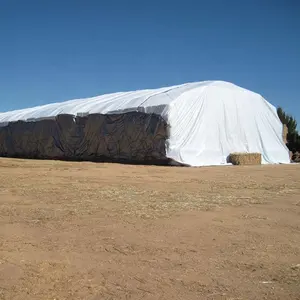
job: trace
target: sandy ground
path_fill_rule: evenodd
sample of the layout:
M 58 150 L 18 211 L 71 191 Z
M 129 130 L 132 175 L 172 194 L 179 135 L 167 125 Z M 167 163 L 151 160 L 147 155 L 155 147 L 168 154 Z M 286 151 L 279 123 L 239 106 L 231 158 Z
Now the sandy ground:
M 60 300 L 67 299 L 234 299 L 300 299 L 300 165 L 280 166 L 189 168 L 164 167 L 46 161 L 0 159 L 0 299 Z

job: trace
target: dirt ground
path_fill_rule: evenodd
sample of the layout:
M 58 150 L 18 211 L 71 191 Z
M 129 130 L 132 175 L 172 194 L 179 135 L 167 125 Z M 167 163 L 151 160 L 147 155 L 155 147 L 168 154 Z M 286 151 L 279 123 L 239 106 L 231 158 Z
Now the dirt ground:
M 240 167 L 185 168 L 46 161 L 0 159 L 0 299 L 60 300 L 67 299 L 232 299 L 300 299 L 300 165 Z

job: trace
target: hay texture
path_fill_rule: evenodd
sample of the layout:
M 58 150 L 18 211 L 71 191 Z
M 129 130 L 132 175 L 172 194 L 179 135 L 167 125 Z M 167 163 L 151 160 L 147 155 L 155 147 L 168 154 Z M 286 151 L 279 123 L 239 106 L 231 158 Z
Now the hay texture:
M 285 144 L 287 144 L 287 138 L 288 132 L 288 128 L 286 124 L 283 125 L 282 137 Z
M 292 157 L 292 162 L 299 163 L 300 163 L 300 153 L 298 152 L 297 152 L 293 154 Z
M 231 153 L 229 157 L 229 162 L 233 164 L 234 165 L 260 165 L 261 163 L 261 154 L 259 153 Z

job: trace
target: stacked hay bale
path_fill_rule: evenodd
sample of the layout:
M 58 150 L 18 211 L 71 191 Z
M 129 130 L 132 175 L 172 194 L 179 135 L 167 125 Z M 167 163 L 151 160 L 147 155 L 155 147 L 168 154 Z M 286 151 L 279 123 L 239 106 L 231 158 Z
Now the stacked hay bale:
M 300 163 L 300 153 L 299 152 L 295 152 L 292 157 L 292 162 L 299 163 Z
M 283 126 L 282 137 L 285 144 L 287 144 L 287 138 L 288 132 L 288 128 L 286 124 L 283 124 Z
M 231 153 L 229 156 L 229 162 L 233 164 L 234 165 L 260 165 L 261 163 L 261 153 Z

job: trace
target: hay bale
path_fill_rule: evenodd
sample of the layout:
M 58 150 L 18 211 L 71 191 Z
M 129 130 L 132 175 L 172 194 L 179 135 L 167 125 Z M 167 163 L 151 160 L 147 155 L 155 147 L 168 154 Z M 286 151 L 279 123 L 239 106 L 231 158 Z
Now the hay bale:
M 260 165 L 261 163 L 261 154 L 259 153 L 231 153 L 229 156 L 229 162 L 233 164 L 234 165 Z
M 286 124 L 283 124 L 283 126 L 282 137 L 285 144 L 287 144 L 287 138 L 288 132 L 288 128 Z
M 297 152 L 293 154 L 292 158 L 292 162 L 299 163 L 300 163 L 300 153 L 298 152 Z

